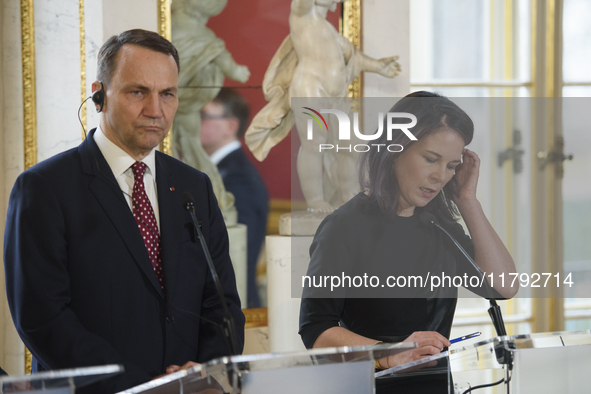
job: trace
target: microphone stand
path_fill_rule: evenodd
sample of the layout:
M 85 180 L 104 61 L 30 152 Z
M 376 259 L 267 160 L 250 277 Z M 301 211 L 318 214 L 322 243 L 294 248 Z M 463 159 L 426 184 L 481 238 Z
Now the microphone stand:
M 497 303 L 492 289 L 486 280 L 483 280 L 486 286 L 489 296 L 488 298 L 490 305 L 488 312 L 498 337 L 503 337 L 507 335 L 500 307 Z M 427 212 L 423 212 L 420 216 L 420 220 L 424 223 L 433 225 L 445 233 L 452 241 L 455 245 L 481 276 L 484 279 L 484 273 L 472 258 L 452 235 L 444 228 L 439 224 L 435 216 Z M 510 350 L 515 347 L 514 343 L 501 339 L 501 342 L 495 346 L 495 354 L 499 364 L 507 364 L 508 370 L 512 370 L 512 352 L 505 348 L 505 342 Z
M 489 315 L 492 321 L 496 332 L 499 337 L 507 335 L 505 328 L 504 322 L 502 317 L 501 310 L 499 306 L 494 298 L 489 298 L 490 307 L 488 310 Z
M 201 245 L 214 281 L 218 295 L 219 295 L 224 313 L 222 325 L 222 330 L 229 344 L 232 355 L 239 355 L 237 338 L 236 336 L 234 320 L 229 311 L 217 272 L 214 265 L 208 248 L 201 230 L 201 222 L 197 222 L 193 200 L 191 200 L 185 203 L 185 208 L 190 214 L 193 221 L 195 233 L 196 233 Z

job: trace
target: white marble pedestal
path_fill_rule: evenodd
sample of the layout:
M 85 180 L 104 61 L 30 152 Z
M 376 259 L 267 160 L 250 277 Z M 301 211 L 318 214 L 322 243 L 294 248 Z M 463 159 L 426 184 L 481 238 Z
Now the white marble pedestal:
M 247 227 L 243 224 L 238 224 L 227 228 L 229 239 L 229 252 L 233 267 L 235 272 L 237 288 L 241 303 L 242 308 L 247 308 L 247 255 Z
M 301 294 L 292 294 L 292 275 L 302 276 L 305 272 L 309 263 L 309 249 L 316 229 L 326 215 L 303 212 L 294 212 L 290 214 L 282 215 L 280 221 L 280 235 L 266 236 L 267 269 L 268 319 L 270 352 L 297 351 L 306 350 L 298 333 L 299 327 L 299 317 Z

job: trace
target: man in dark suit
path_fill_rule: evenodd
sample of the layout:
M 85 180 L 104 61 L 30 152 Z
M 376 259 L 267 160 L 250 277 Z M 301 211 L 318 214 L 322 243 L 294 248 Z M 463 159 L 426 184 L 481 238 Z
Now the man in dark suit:
M 19 176 L 11 193 L 6 224 L 4 251 L 7 295 L 14 322 L 21 337 L 34 356 L 33 370 L 59 369 L 106 364 L 123 364 L 124 374 L 86 388 L 83 392 L 111 393 L 142 383 L 162 374 L 228 354 L 230 350 L 219 324 L 222 320 L 221 304 L 200 245 L 194 242 L 191 218 L 183 206 L 181 196 L 186 191 L 194 197 L 196 215 L 199 220 L 238 332 L 239 352 L 242 348 L 244 323 L 228 249 L 227 232 L 207 175 L 155 150 L 169 131 L 177 107 L 178 55 L 171 43 L 152 32 L 132 30 L 110 38 L 99 51 L 97 79 L 93 84 L 93 101 L 101 114 L 99 127 L 91 132 L 79 147 L 64 152 L 32 167 Z
M 256 265 L 266 232 L 266 226 L 268 210 L 268 194 L 264 183 L 259 173 L 242 151 L 240 141 L 246 131 L 249 114 L 248 104 L 237 92 L 230 88 L 223 88 L 216 97 L 201 110 L 201 140 L 205 151 L 209 154 L 212 161 L 217 166 L 224 183 L 225 188 L 235 196 L 235 203 L 238 213 L 238 222 L 247 225 L 248 307 L 260 307 L 260 298 L 257 290 L 256 279 Z

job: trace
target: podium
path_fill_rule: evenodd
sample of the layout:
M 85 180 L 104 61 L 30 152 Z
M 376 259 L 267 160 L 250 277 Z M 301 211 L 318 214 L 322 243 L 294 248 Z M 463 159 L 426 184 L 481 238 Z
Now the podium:
M 412 387 L 414 389 L 400 392 L 418 392 L 430 383 L 437 383 L 438 392 L 461 394 L 482 385 L 496 383 L 495 393 L 519 394 L 530 393 L 542 394 L 553 393 L 569 394 L 591 392 L 591 329 L 581 331 L 541 333 L 498 337 L 463 346 L 457 346 L 436 355 L 375 373 L 374 366 L 375 360 L 407 351 L 416 347 L 415 343 L 403 343 L 357 347 L 324 348 L 298 352 L 262 354 L 222 357 L 189 369 L 165 376 L 121 392 L 120 394 L 184 394 L 193 393 L 210 394 L 223 393 L 260 394 L 280 392 L 284 394 L 337 392 L 342 393 L 371 394 L 384 383 L 398 387 Z M 0 378 L 0 393 L 35 393 L 72 394 L 76 389 L 122 372 L 123 368 L 117 365 L 44 372 L 25 376 Z
M 119 365 L 107 365 L 103 366 L 87 367 L 73 369 L 49 371 L 15 377 L 7 376 L 0 378 L 0 393 L 39 393 L 62 394 L 73 394 L 77 388 L 83 387 L 123 372 L 123 367 Z
M 376 378 L 401 378 L 413 376 L 441 374 L 455 383 L 455 393 L 462 394 L 468 389 L 487 384 L 501 386 L 494 391 L 513 394 L 534 393 L 538 394 L 553 393 L 569 394 L 591 392 L 591 329 L 582 331 L 540 333 L 498 337 L 479 342 L 463 347 L 459 346 L 433 356 L 376 373 Z M 434 363 L 438 365 L 431 367 L 425 366 Z M 453 394 L 453 389 L 450 384 L 449 392 Z
M 344 393 L 369 394 L 374 393 L 374 371 L 375 360 L 415 348 L 417 344 L 411 343 L 392 344 L 355 347 L 323 348 L 300 352 L 277 353 L 222 357 L 189 369 L 174 373 L 121 392 L 120 394 L 175 394 L 200 393 L 204 394 L 223 393 L 259 394 L 272 393 L 290 394 L 339 392 Z

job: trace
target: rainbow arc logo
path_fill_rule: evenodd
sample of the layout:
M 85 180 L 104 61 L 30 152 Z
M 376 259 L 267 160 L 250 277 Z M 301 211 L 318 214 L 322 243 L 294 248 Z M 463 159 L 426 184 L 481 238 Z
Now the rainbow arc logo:
M 307 107 L 301 107 L 303 108 L 313 112 L 315 114 L 321 119 L 325 126 L 327 131 L 328 131 L 328 128 L 327 123 L 323 116 L 317 111 L 311 108 Z M 307 112 L 301 112 L 313 118 L 319 125 L 321 129 L 322 131 L 323 129 L 322 124 L 321 124 L 319 119 L 315 116 Z

